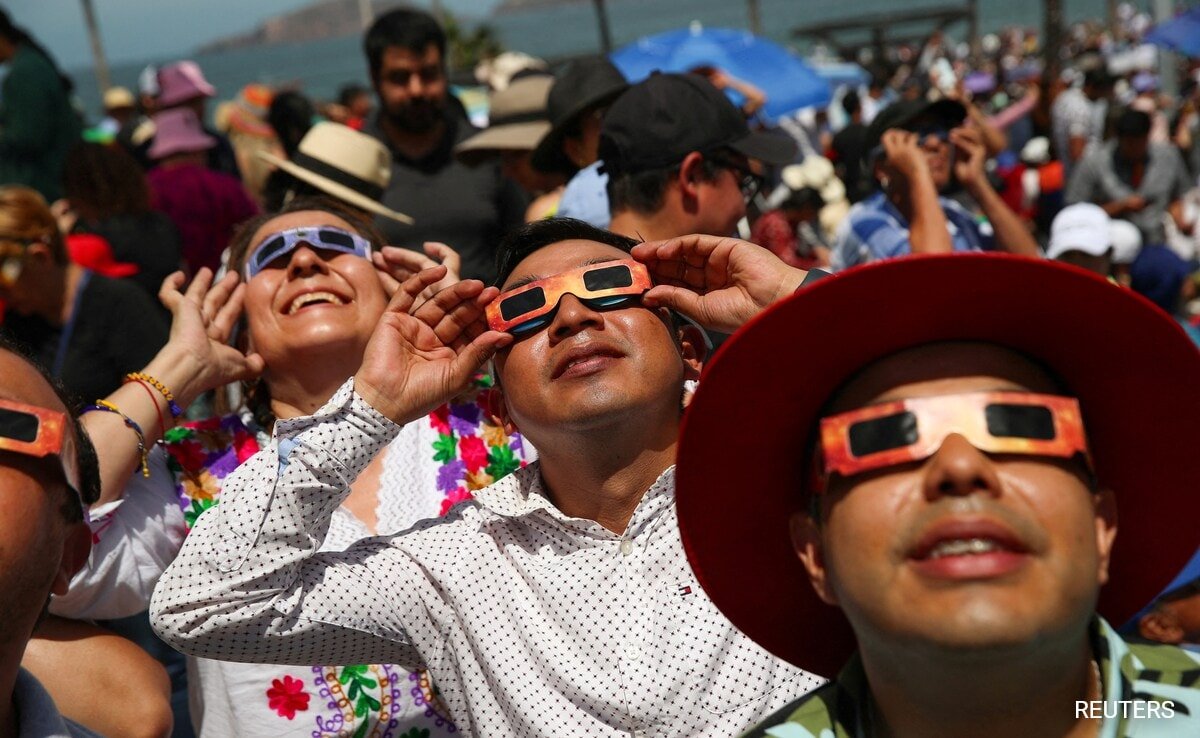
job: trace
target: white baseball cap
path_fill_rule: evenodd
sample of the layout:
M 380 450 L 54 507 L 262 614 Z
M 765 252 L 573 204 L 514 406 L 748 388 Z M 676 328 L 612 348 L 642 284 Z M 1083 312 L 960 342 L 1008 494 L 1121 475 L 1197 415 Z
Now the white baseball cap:
M 1046 258 L 1056 259 L 1068 251 L 1079 251 L 1095 256 L 1101 256 L 1109 252 L 1112 246 L 1110 231 L 1110 217 L 1100 206 L 1090 203 L 1079 203 L 1062 208 L 1051 224 L 1049 244 L 1046 251 Z

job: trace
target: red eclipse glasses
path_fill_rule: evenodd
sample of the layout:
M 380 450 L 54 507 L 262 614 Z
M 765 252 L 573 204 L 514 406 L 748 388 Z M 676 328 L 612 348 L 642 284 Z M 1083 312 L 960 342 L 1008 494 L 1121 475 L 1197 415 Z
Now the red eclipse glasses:
M 1032 455 L 1069 458 L 1082 453 L 1090 468 L 1090 459 L 1078 400 L 1067 397 L 1021 392 L 981 392 L 907 399 L 870 406 L 824 418 L 820 423 L 820 446 L 825 477 L 832 473 L 851 476 L 877 469 L 925 459 L 937 452 L 948 435 L 958 433 L 978 449 L 987 453 Z
M 73 442 L 67 430 L 70 418 L 64 413 L 6 400 L 0 400 L 0 450 L 38 458 L 57 456 L 64 480 L 74 494 L 79 498 L 82 509 L 86 511 L 87 507 L 80 491 L 76 453 Z
M 562 295 L 571 294 L 592 309 L 610 309 L 627 306 L 635 301 L 653 285 L 645 265 L 633 260 L 619 260 L 600 263 L 561 273 L 526 284 L 501 294 L 485 308 L 490 329 L 515 335 L 523 335 L 541 328 L 551 322 Z

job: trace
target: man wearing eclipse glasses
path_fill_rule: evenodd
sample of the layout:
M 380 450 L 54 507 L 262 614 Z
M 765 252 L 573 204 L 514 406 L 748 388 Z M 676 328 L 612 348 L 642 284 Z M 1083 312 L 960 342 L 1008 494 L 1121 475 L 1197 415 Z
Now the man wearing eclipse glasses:
M 737 628 L 787 662 L 838 678 L 781 710 L 748 735 L 794 738 L 890 736 L 894 738 L 1124 736 L 1146 738 L 1200 735 L 1200 657 L 1172 646 L 1125 642 L 1115 631 L 1157 595 L 1196 551 L 1200 434 L 1187 408 L 1200 408 L 1200 354 L 1170 318 L 1139 296 L 1075 267 L 996 254 L 911 257 L 870 265 L 831 277 L 775 306 L 734 337 L 705 372 L 680 440 L 677 472 L 679 520 L 683 544 L 702 587 Z M 736 465 L 721 457 L 718 438 L 732 426 L 756 427 L 759 441 L 744 448 Z M 804 383 L 762 370 L 763 365 L 803 366 Z M 754 505 L 728 505 L 735 489 L 756 490 Z M 887 305 L 897 284 L 905 288 L 903 308 Z M 804 342 L 782 339 L 804 325 Z M 813 315 L 840 316 L 814 326 Z
M 442 291 L 408 315 L 414 297 L 441 275 L 440 267 L 407 281 L 376 329 L 358 374 L 312 417 L 279 421 L 271 445 L 228 477 L 224 502 L 202 515 L 156 589 L 151 609 L 156 630 L 175 647 L 194 656 L 265 663 L 394 663 L 428 668 L 444 703 L 463 734 L 481 736 L 729 736 L 746 729 L 819 684 L 819 678 L 772 656 L 740 633 L 717 611 L 688 568 L 676 525 L 673 469 L 685 381 L 697 377 L 705 355 L 699 329 L 676 320 L 669 308 L 679 309 L 719 330 L 730 330 L 779 297 L 795 291 L 806 277 L 758 246 L 730 239 L 693 238 L 637 246 L 629 239 L 565 218 L 529 223 L 502 243 L 498 265 L 501 290 L 468 281 Z M 415 422 L 462 387 L 492 354 L 500 400 L 493 412 L 537 447 L 540 460 L 480 491 L 442 517 L 392 537 L 371 539 L 340 553 L 317 553 L 332 514 L 354 479 L 404 422 Z M 734 505 L 753 505 L 749 488 L 732 491 Z M 732 465 L 742 451 L 733 440 L 721 455 Z
M 95 458 L 85 434 L 53 387 L 34 366 L 0 342 L 0 375 L 5 379 L 0 391 L 0 590 L 5 594 L 0 609 L 0 733 L 22 736 L 94 736 L 92 732 L 62 717 L 40 682 L 20 666 L 27 642 L 44 615 L 51 594 L 65 594 L 72 577 L 87 561 L 91 546 L 91 532 L 85 520 L 87 506 L 99 496 L 99 477 Z

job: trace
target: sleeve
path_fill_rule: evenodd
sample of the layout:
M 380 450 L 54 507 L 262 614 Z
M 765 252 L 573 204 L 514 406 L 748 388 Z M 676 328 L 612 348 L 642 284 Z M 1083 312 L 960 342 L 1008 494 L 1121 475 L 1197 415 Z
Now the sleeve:
M 150 478 L 143 478 L 139 471 L 134 473 L 122 499 L 91 511 L 93 546 L 88 565 L 74 576 L 66 595 L 52 597 L 49 610 L 53 614 L 74 619 L 110 619 L 130 616 L 145 611 L 158 578 L 177 554 L 185 534 L 184 518 L 166 462 L 166 453 L 157 446 L 150 455 Z
M 1097 180 L 1094 170 L 1095 165 L 1093 156 L 1085 156 L 1072 173 L 1067 185 L 1064 197 L 1066 204 L 1075 204 L 1081 202 L 1095 202 L 1096 200 L 1093 196 L 1094 184 Z
M 833 265 L 836 270 L 872 261 L 893 258 L 911 252 L 910 234 L 908 230 L 897 226 L 881 215 L 867 213 L 855 218 L 847 218 L 844 229 L 840 232 L 835 250 Z
M 0 154 L 36 155 L 48 149 L 53 144 L 57 129 L 52 120 L 51 97 L 45 93 L 49 85 L 62 84 L 48 69 L 36 64 L 24 64 L 10 72 L 3 86 L 3 99 L 6 115 L 5 125 L 0 132 Z
M 202 514 L 155 590 L 150 609 L 154 630 L 170 645 L 190 655 L 229 661 L 290 664 L 347 663 L 394 663 L 412 668 L 425 663 L 420 654 L 441 647 L 441 633 L 435 613 L 440 603 L 437 589 L 416 561 L 391 538 L 366 538 L 345 551 L 318 553 L 335 510 L 348 495 L 352 481 L 400 430 L 353 393 L 351 379 L 313 416 L 278 422 L 271 444 L 226 476 L 220 503 Z

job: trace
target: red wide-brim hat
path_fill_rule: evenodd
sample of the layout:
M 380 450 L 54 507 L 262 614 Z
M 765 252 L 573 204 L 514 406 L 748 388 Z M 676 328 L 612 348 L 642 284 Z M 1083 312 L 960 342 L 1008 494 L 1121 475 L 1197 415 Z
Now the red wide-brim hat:
M 789 541 L 789 517 L 805 507 L 803 472 L 821 409 L 834 391 L 869 363 L 908 348 L 944 341 L 984 342 L 1010 348 L 1038 361 L 1060 377 L 1081 405 L 1099 482 L 1114 491 L 1120 513 L 1109 581 L 1101 590 L 1098 613 L 1119 625 L 1157 595 L 1196 551 L 1200 538 L 1200 429 L 1200 353 L 1175 321 L 1146 299 L 1086 271 L 1059 263 L 1000 254 L 954 254 L 910 257 L 867 265 L 825 278 L 765 311 L 735 334 L 708 365 L 683 423 L 677 470 L 677 509 L 684 547 L 700 583 L 723 614 L 752 639 L 782 659 L 815 673 L 833 677 L 856 649 L 854 635 L 840 610 L 819 600 Z

